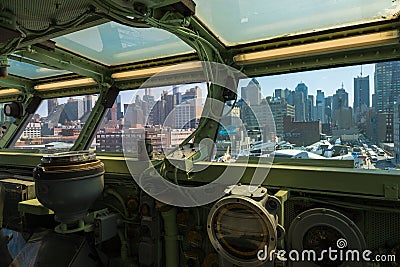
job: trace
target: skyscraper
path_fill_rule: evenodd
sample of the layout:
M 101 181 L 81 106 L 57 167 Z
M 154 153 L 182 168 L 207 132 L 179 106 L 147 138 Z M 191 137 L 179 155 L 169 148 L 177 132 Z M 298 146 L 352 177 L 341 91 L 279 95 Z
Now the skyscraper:
M 48 99 L 47 101 L 48 107 L 48 115 L 50 115 L 55 109 L 58 105 L 58 99 L 56 98 L 52 99 Z
M 294 106 L 287 104 L 287 103 L 284 99 L 280 99 L 276 98 L 278 99 L 271 99 L 268 103 L 270 107 L 271 111 L 273 115 L 276 129 L 276 132 L 277 136 L 282 137 L 284 136 L 284 130 L 283 132 L 284 123 L 284 119 L 287 115 L 294 119 L 295 115 L 295 110 Z
M 375 77 L 374 81 L 375 85 L 376 109 L 377 113 L 393 112 L 393 107 L 396 100 L 400 91 L 400 61 L 391 61 L 389 62 L 383 62 L 375 64 Z
M 306 106 L 306 121 L 314 121 L 314 96 L 312 95 L 308 95 Z
M 302 92 L 303 96 L 304 96 L 304 100 L 306 100 L 308 96 L 308 87 L 302 82 L 301 82 L 296 86 L 295 91 L 296 92 Z
M 335 117 L 335 113 L 339 110 L 346 108 L 348 108 L 348 94 L 343 87 L 343 83 L 342 85 L 342 88 L 336 90 L 336 93 L 333 95 L 332 100 L 332 104 L 331 108 L 332 112 L 332 117 Z
M 241 90 L 241 97 L 247 104 L 251 106 L 258 105 L 260 104 L 262 96 L 261 95 L 261 87 L 258 81 L 254 78 L 253 77 L 246 87 L 242 87 Z
M 122 104 L 121 95 L 118 95 L 116 99 L 116 119 L 119 120 L 123 117 L 122 106 Z
M 295 87 L 294 103 L 296 110 L 296 121 L 309 121 L 310 113 L 307 107 L 308 95 L 308 87 L 302 82 L 301 82 Z M 299 103 L 300 99 L 298 95 L 296 96 L 297 93 L 301 93 L 303 95 L 302 100 L 303 101 Z M 302 119 L 302 110 L 304 106 L 304 116 Z
M 369 76 L 364 77 L 360 76 L 354 78 L 354 99 L 353 108 L 356 112 L 357 108 L 361 110 L 361 107 L 366 107 L 367 109 L 370 105 L 370 91 L 369 80 Z
M 295 121 L 299 122 L 303 122 L 306 121 L 306 101 L 305 101 L 303 92 L 299 91 L 295 91 L 294 95 L 294 99 L 295 113 Z
M 316 101 L 316 119 L 321 121 L 321 123 L 325 123 L 325 99 L 324 92 L 321 90 L 317 90 Z

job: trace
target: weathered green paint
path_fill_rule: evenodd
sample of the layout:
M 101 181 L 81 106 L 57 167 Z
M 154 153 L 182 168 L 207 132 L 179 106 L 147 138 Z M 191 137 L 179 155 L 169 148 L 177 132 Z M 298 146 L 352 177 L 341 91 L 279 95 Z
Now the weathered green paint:
M 380 199 L 385 199 L 385 184 L 396 185 L 400 185 L 400 171 L 372 170 L 363 170 L 344 167 L 327 167 L 321 164 L 316 166 L 281 164 L 277 163 L 272 165 L 266 178 L 263 185 L 269 188 L 275 188 L 287 190 L 323 192 L 325 194 L 341 195 L 364 197 Z M 1 151 L 0 154 L 0 164 L 3 168 L 18 167 L 32 168 L 39 164 L 42 155 L 38 154 L 33 154 Z M 202 168 L 207 164 L 211 165 L 204 170 L 195 173 L 191 176 L 190 183 L 208 183 L 212 181 L 222 173 L 229 164 L 221 163 L 195 163 L 194 168 Z M 126 165 L 125 157 L 111 156 L 97 156 L 105 165 L 106 175 L 117 175 L 121 177 L 132 177 Z M 246 169 L 240 182 L 246 184 L 249 182 L 256 168 L 268 170 L 267 165 L 255 164 L 232 163 L 230 168 Z M 140 175 L 142 171 L 149 166 L 149 162 L 144 162 L 133 160 L 133 164 L 138 166 L 132 170 L 137 171 L 132 175 Z M 187 177 L 182 175 L 178 177 L 179 181 L 183 181 L 188 182 Z
M 33 88 L 35 84 L 35 82 L 31 80 L 24 78 L 18 77 L 13 75 L 9 75 L 5 78 L 0 79 L 0 85 L 4 86 L 8 88 L 12 88 L 19 89 L 23 92 L 27 92 Z
M 34 101 L 35 97 L 34 95 L 30 94 L 29 95 L 25 95 L 26 97 L 25 101 L 21 104 L 23 104 L 24 113 L 22 117 L 17 119 L 12 123 L 8 126 L 7 130 L 0 140 L 0 149 L 9 147 L 17 141 L 17 139 L 22 133 L 30 119 L 32 118 L 33 114 L 29 114 L 26 110 L 27 107 Z
M 98 83 L 107 83 L 112 84 L 111 73 L 110 69 L 103 65 L 96 63 L 85 58 L 71 53 L 56 47 L 54 51 L 47 50 L 37 46 L 32 46 L 32 48 L 28 50 L 20 52 L 19 55 L 36 60 L 61 69 L 68 70 L 75 73 L 88 77 L 95 79 Z

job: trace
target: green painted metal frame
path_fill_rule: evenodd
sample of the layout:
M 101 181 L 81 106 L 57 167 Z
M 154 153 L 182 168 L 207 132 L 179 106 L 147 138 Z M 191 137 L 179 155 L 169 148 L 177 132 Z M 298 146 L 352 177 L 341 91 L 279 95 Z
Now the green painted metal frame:
M 327 167 L 325 161 L 318 162 L 316 166 L 299 165 L 303 160 L 279 162 L 281 160 L 276 158 L 276 162 L 271 167 L 262 185 L 271 188 L 301 192 L 319 192 L 325 194 L 347 196 L 354 196 L 360 198 L 395 201 L 399 202 L 400 195 L 395 199 L 392 198 L 388 199 L 385 194 L 385 187 L 389 185 L 400 187 L 399 171 L 371 170 L 363 170 L 346 167 Z M 212 181 L 228 167 L 233 168 L 238 168 L 238 174 L 242 172 L 239 169 L 246 168 L 240 182 L 244 184 L 248 184 L 256 168 L 267 171 L 268 166 L 260 164 L 250 164 L 236 163 L 232 164 L 220 163 L 199 162 L 194 164 L 195 169 L 200 169 L 191 176 L 190 183 L 194 185 L 208 183 Z M 142 171 L 150 166 L 148 162 L 133 160 L 129 163 L 135 164 L 136 168 L 130 168 L 136 172 L 130 173 L 127 167 L 125 158 L 120 156 L 99 156 L 97 157 L 105 164 L 106 176 L 116 176 L 126 179 L 133 179 L 131 175 L 140 175 Z M 41 154 L 0 151 L 0 169 L 25 168 L 30 170 L 40 163 Z M 187 177 L 179 176 L 178 180 L 182 183 L 188 182 Z
M 60 48 L 55 48 L 55 50 L 51 51 L 38 46 L 32 46 L 31 48 L 24 51 L 18 53 L 19 55 L 45 63 L 56 68 L 70 71 L 81 75 L 87 77 L 92 78 L 99 83 L 102 84 L 106 83 L 111 84 L 113 83 L 111 76 L 111 72 L 109 68 L 101 64 L 87 59 L 81 56 L 76 55 L 70 52 L 64 50 Z
M 0 79 L 0 85 L 1 85 L 8 88 L 13 88 L 21 90 L 21 92 L 27 92 L 33 89 L 34 85 L 36 84 L 35 81 L 28 79 L 12 75 L 8 75 L 6 78 Z
M 27 107 L 33 104 L 33 105 L 37 105 L 36 109 L 40 103 L 35 102 L 37 101 L 36 96 L 34 92 L 32 93 L 27 94 L 24 95 L 24 97 L 23 101 L 18 101 L 21 102 L 24 110 L 24 113 L 21 118 L 17 118 L 13 123 L 9 124 L 6 131 L 0 140 L 0 149 L 8 148 L 9 147 L 13 145 L 17 140 L 17 139 L 22 133 L 25 127 L 33 115 L 33 113 L 31 113 L 27 112 Z

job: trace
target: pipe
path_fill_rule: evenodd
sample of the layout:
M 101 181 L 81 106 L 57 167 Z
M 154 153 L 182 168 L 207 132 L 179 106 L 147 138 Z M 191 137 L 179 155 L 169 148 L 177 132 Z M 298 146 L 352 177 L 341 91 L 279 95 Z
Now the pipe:
M 164 221 L 165 241 L 165 267 L 174 267 L 179 266 L 179 259 L 178 246 L 179 248 L 178 239 L 178 232 L 176 218 L 177 212 L 176 208 L 172 207 L 166 211 L 161 212 Z
M 122 207 L 124 212 L 124 217 L 125 215 L 126 219 L 129 219 L 129 214 L 127 209 L 126 206 L 125 202 L 121 195 L 116 191 L 114 189 L 108 188 L 104 190 L 105 195 L 109 194 L 110 195 L 116 198 L 120 203 Z

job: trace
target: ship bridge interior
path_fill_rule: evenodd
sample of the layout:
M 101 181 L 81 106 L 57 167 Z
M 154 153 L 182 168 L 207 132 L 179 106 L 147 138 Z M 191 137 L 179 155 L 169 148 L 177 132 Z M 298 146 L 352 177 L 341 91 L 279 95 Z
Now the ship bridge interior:
M 293 129 L 290 136 L 283 131 L 283 119 L 277 116 L 259 81 L 292 74 L 315 73 L 315 79 L 322 79 L 318 71 L 341 69 L 396 62 L 400 59 L 400 3 L 396 0 L 306 0 L 302 1 L 220 0 L 207 1 L 193 0 L 53 0 L 19 1 L 3 0 L 0 5 L 0 266 L 129 266 L 160 267 L 311 266 L 400 266 L 400 231 L 399 172 L 394 168 L 375 168 L 372 160 L 360 159 L 372 165 L 360 168 L 356 160 L 339 160 L 341 152 L 350 147 L 341 146 L 336 159 L 323 157 L 329 146 L 323 148 L 322 156 L 312 158 L 306 153 L 284 153 L 277 150 L 285 137 L 300 137 L 300 130 Z M 393 120 L 382 124 L 370 120 L 371 127 L 392 129 L 395 153 L 399 135 L 399 111 L 395 95 L 391 95 L 391 112 L 379 113 Z M 304 150 L 311 135 L 311 127 L 320 127 L 324 119 L 318 117 L 315 122 L 289 122 L 295 125 L 310 123 L 299 142 Z M 400 68 L 397 76 L 387 74 L 383 85 L 389 88 L 400 75 Z M 398 160 L 385 149 L 386 162 Z M 334 84 L 338 89 L 342 80 L 338 76 Z M 360 109 L 360 114 L 367 116 L 369 110 Z M 308 93 L 296 95 L 305 101 Z

